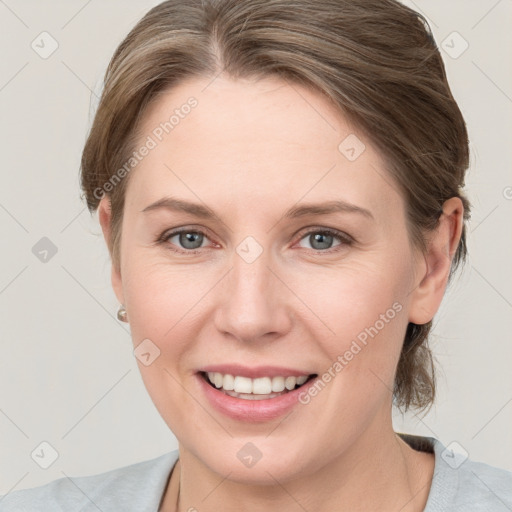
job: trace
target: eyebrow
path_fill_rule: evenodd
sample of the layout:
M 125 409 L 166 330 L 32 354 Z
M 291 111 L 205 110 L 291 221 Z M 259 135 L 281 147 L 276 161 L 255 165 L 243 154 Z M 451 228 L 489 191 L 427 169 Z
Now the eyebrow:
M 348 202 L 340 200 L 332 200 L 319 203 L 308 203 L 291 207 L 283 216 L 283 218 L 292 219 L 310 215 L 325 215 L 335 213 L 355 213 L 360 214 L 370 219 L 375 219 L 370 211 L 366 209 Z M 218 218 L 209 208 L 199 204 L 168 197 L 164 197 L 151 204 L 140 211 L 144 213 L 160 209 L 166 209 L 172 211 L 184 212 L 202 218 L 207 219 Z

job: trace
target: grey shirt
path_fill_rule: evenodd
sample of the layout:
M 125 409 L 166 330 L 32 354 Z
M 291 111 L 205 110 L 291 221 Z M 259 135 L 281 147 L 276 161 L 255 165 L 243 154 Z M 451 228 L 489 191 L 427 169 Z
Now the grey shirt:
M 156 458 L 91 476 L 59 479 L 35 488 L 15 491 L 0 497 L 0 512 L 6 512 L 150 512 L 157 512 L 171 472 L 178 458 L 178 451 L 172 451 Z M 425 512 L 512 512 L 512 472 L 490 466 L 486 464 L 472 461 L 444 446 L 434 438 L 399 434 L 406 442 L 416 450 L 433 452 L 435 456 L 435 465 L 433 478 Z

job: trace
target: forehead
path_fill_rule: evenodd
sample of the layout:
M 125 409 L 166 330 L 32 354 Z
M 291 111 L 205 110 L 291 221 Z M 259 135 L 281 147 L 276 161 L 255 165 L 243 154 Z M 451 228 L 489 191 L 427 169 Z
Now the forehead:
M 177 195 L 177 189 L 191 200 L 200 197 L 215 199 L 215 194 L 238 210 L 254 211 L 254 206 L 265 204 L 268 208 L 279 207 L 305 199 L 309 201 L 343 199 L 370 205 L 377 216 L 389 213 L 391 204 L 402 206 L 398 188 L 386 173 L 381 157 L 369 141 L 332 107 L 320 93 L 274 78 L 255 80 L 235 80 L 219 77 L 213 80 L 198 78 L 190 79 L 159 95 L 146 111 L 141 122 L 139 147 L 151 139 L 151 149 L 135 168 L 128 189 L 129 201 L 141 207 L 167 194 Z

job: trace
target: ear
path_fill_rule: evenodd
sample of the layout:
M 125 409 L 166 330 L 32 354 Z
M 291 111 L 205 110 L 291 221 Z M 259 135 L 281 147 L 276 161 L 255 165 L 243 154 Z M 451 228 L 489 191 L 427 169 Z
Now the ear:
M 450 272 L 452 260 L 459 243 L 462 231 L 464 207 L 460 198 L 452 197 L 443 204 L 443 211 L 440 217 L 437 229 L 433 232 L 428 244 L 427 252 L 417 266 L 417 270 L 420 281 L 411 293 L 411 300 L 409 312 L 409 321 L 416 324 L 421 325 L 429 322 L 438 310 L 445 292 Z
M 110 247 L 111 231 L 111 205 L 110 198 L 106 195 L 101 198 L 98 208 L 98 212 L 99 220 L 107 247 Z M 118 301 L 122 304 L 124 304 L 124 298 L 120 268 L 117 268 L 112 262 L 111 273 L 111 280 L 113 289 Z

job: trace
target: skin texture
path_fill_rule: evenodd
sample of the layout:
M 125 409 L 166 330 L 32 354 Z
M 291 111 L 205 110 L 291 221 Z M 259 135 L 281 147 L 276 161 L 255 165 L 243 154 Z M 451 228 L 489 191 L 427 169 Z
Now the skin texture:
M 126 305 L 134 346 L 149 338 L 161 352 L 149 367 L 138 362 L 144 383 L 157 409 L 179 441 L 181 463 L 173 473 L 161 510 L 174 510 L 179 487 L 179 510 L 215 511 L 243 510 L 379 510 L 423 510 L 428 494 L 433 470 L 433 456 L 414 451 L 394 434 L 391 419 L 391 390 L 407 322 L 426 323 L 438 309 L 446 287 L 451 260 L 460 237 L 463 211 L 459 198 L 446 201 L 437 231 L 431 235 L 428 253 L 423 255 L 410 245 L 403 199 L 371 142 L 351 127 L 318 93 L 275 79 L 233 81 L 220 75 L 217 79 L 191 79 L 160 96 L 143 117 L 140 143 L 192 95 L 199 103 L 131 172 L 122 227 L 120 269 L 112 267 L 112 284 L 119 302 Z M 284 366 L 322 375 L 349 347 L 358 334 L 374 324 L 396 302 L 402 309 L 307 405 L 297 404 L 287 416 L 264 422 L 235 421 L 212 408 L 199 385 L 197 370 L 208 364 L 236 363 L 246 366 Z M 354 211 L 286 219 L 283 214 L 294 206 L 340 199 L 370 211 L 372 219 Z M 216 214 L 211 220 L 163 209 L 141 212 L 144 208 L 167 195 L 206 206 Z M 157 245 L 161 234 L 180 227 L 205 233 L 201 248 L 192 255 L 177 235 Z M 350 162 L 337 146 L 350 134 L 355 134 L 367 147 L 357 159 Z M 249 264 L 235 250 L 250 235 L 263 250 L 257 259 Z M 310 236 L 329 227 L 353 238 L 351 245 L 334 237 L 326 249 Z M 250 441 L 263 455 L 251 469 L 240 463 L 236 453 Z M 110 204 L 107 196 L 100 202 L 99 217 L 106 240 L 110 237 Z

